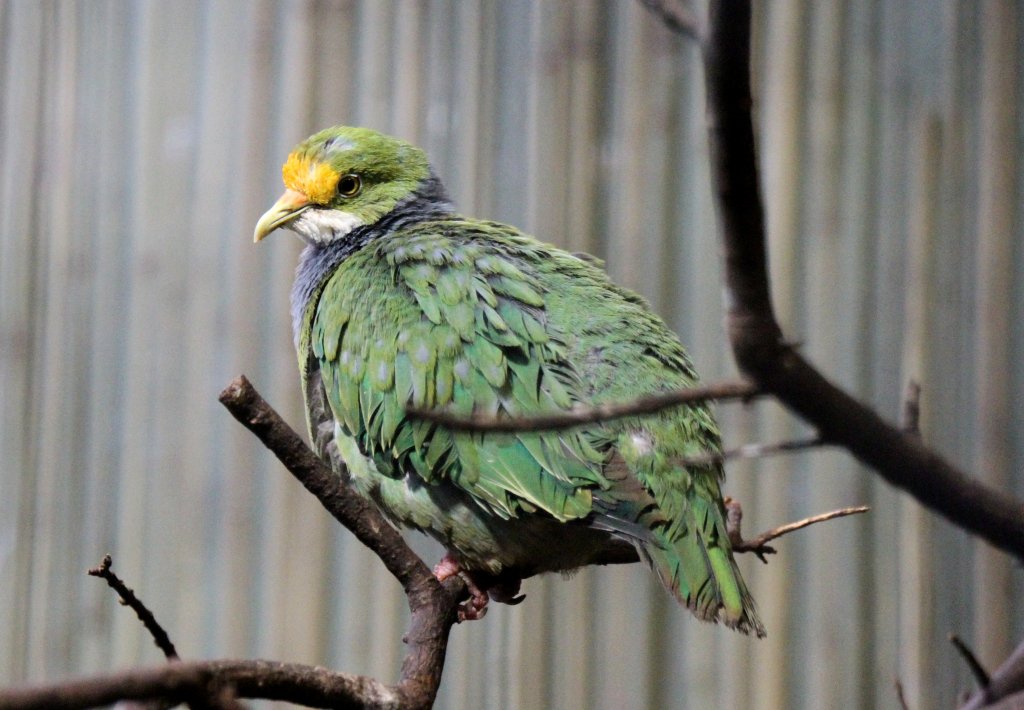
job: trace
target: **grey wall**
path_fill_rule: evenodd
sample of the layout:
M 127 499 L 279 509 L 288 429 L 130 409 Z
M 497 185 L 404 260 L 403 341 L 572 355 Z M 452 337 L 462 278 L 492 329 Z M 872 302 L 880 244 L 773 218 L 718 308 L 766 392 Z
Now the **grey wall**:
M 343 121 L 397 133 L 426 147 L 463 211 L 515 223 L 549 241 L 602 255 L 615 279 L 644 293 L 683 337 L 707 379 L 736 374 L 722 332 L 721 290 L 704 129 L 702 75 L 697 50 L 630 1 L 138 0 L 0 0 L 0 683 L 39 680 L 161 661 L 141 626 L 86 569 L 107 553 L 172 634 L 183 657 L 256 656 L 323 664 L 391 679 L 397 675 L 406 610 L 398 586 L 215 402 L 221 386 L 243 371 L 297 427 L 303 423 L 286 300 L 299 244 L 282 233 L 254 248 L 251 227 L 281 189 L 279 168 L 292 145 L 315 129 Z M 787 333 L 835 380 L 895 419 L 907 377 L 922 380 L 924 436 L 937 450 L 994 484 L 1024 497 L 1024 397 L 1021 181 L 1024 11 L 1013 1 L 776 0 L 758 5 L 755 51 L 760 148 L 769 209 L 774 290 Z M 892 678 L 901 677 L 912 708 L 946 707 L 970 679 L 945 637 L 961 633 L 991 666 L 1024 634 L 1021 570 L 873 478 L 840 452 L 817 452 L 730 466 L 727 492 L 744 502 L 749 532 L 838 506 L 867 503 L 873 512 L 786 537 L 769 565 L 742 560 L 770 632 L 761 643 L 697 622 L 670 601 L 639 565 L 528 581 L 526 602 L 454 630 L 439 708 L 896 707 Z M 728 444 L 807 433 L 774 404 L 718 407 Z M 417 537 L 417 545 L 432 562 L 440 550 Z

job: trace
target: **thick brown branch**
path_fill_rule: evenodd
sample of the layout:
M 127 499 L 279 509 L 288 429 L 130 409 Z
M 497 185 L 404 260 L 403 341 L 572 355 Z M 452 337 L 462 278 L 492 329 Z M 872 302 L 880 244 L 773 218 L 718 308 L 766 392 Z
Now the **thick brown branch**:
M 218 660 L 214 661 L 186 661 L 149 668 L 141 668 L 46 686 L 3 689 L 0 693 L 0 710 L 68 710 L 109 705 L 121 700 L 143 701 L 164 700 L 179 703 L 203 700 L 217 695 L 220 689 L 231 688 L 235 697 L 280 700 L 319 708 L 389 708 L 410 707 L 401 704 L 402 697 L 398 690 L 370 678 L 331 671 L 326 668 L 261 660 Z
M 814 524 L 846 516 L 868 512 L 870 508 L 866 506 L 857 506 L 844 508 L 819 514 L 770 529 L 750 539 L 745 539 L 742 534 L 742 521 L 743 513 L 741 503 L 727 496 L 724 500 L 727 515 L 726 519 L 728 535 L 734 552 L 755 554 L 762 562 L 767 563 L 766 554 L 775 554 L 776 550 L 768 545 L 770 541 Z
M 744 375 L 814 426 L 826 442 L 842 446 L 892 484 L 907 491 L 924 504 L 997 547 L 1024 560 L 1024 504 L 980 484 L 927 448 L 915 437 L 883 421 L 876 413 L 831 383 L 784 341 L 770 299 L 764 219 L 751 118 L 750 70 L 750 2 L 746 0 L 713 0 L 710 7 L 709 36 L 705 53 L 709 129 L 713 171 L 722 230 L 728 309 L 728 330 L 736 360 Z
M 556 430 L 594 422 L 655 412 L 674 405 L 689 404 L 714 400 L 749 400 L 759 395 L 758 389 L 746 381 L 724 381 L 707 385 L 639 397 L 627 402 L 606 404 L 589 407 L 579 406 L 570 410 L 519 418 L 497 417 L 462 417 L 439 410 L 425 409 L 411 407 L 406 410 L 410 416 L 437 423 L 454 430 L 489 432 L 506 432 Z
M 418 585 L 433 586 L 437 584 L 429 569 L 410 549 L 397 530 L 385 520 L 379 510 L 352 490 L 343 485 L 340 478 L 308 448 L 301 438 L 259 394 L 244 376 L 238 376 L 221 393 L 219 399 L 233 416 L 261 440 L 302 484 L 343 525 L 350 530 L 383 561 L 388 570 L 397 578 L 409 595 L 419 591 Z
M 108 584 L 119 596 L 120 602 L 134 611 L 139 619 L 151 635 L 156 645 L 164 654 L 168 660 L 177 660 L 179 657 L 174 645 L 166 632 L 158 622 L 153 614 L 124 582 L 111 571 L 112 559 L 111 555 L 106 554 L 98 567 L 88 569 L 87 574 L 104 579 Z
M 454 578 L 441 586 L 427 567 L 408 546 L 396 529 L 389 524 L 375 507 L 341 483 L 341 479 L 306 446 L 302 440 L 263 399 L 244 376 L 239 376 L 220 394 L 220 400 L 238 420 L 259 438 L 339 522 L 355 534 L 357 538 L 378 555 L 387 568 L 401 583 L 407 595 L 412 615 L 406 636 L 407 652 L 402 667 L 401 682 L 395 688 L 405 707 L 427 707 L 432 704 L 440 682 L 450 629 L 455 620 L 456 603 L 466 590 L 461 580 Z

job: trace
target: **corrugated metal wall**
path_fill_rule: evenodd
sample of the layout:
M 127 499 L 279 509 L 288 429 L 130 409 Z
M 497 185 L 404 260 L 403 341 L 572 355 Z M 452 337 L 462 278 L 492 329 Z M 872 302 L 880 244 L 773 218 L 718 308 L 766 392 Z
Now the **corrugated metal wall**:
M 426 146 L 463 211 L 516 223 L 552 242 L 600 254 L 617 280 L 641 291 L 681 334 L 708 379 L 734 374 L 721 326 L 721 293 L 703 122 L 703 85 L 698 51 L 628 0 L 251 1 L 2 0 L 0 18 L 0 682 L 40 680 L 161 660 L 140 626 L 85 569 L 111 551 L 116 568 L 149 603 L 187 657 L 258 656 L 316 663 L 391 679 L 397 675 L 406 610 L 398 586 L 215 402 L 221 386 L 243 371 L 297 427 L 302 421 L 286 299 L 299 244 L 282 234 L 254 248 L 251 226 L 280 190 L 279 166 L 293 144 L 319 127 L 342 122 L 393 131 Z M 933 446 L 998 486 L 1024 494 L 1024 398 L 1021 180 L 1024 8 L 1017 2 L 778 0 L 758 6 L 756 47 L 760 147 L 769 208 L 774 289 L 787 332 L 834 378 L 894 419 L 907 377 L 924 381 L 924 433 Z M 970 679 L 944 638 L 952 630 L 970 639 L 991 666 L 1024 634 L 1021 570 L 872 478 L 842 453 L 819 452 L 731 466 L 728 491 L 744 502 L 750 531 L 838 506 L 868 502 L 874 512 L 787 537 L 769 566 L 743 560 L 771 635 L 760 643 L 698 623 L 672 604 L 639 565 L 529 581 L 526 603 L 454 630 L 439 708 L 895 707 L 892 678 L 901 677 L 913 709 L 948 706 Z M 803 429 L 776 406 L 764 402 L 751 409 L 719 408 L 729 443 L 791 436 Z M 431 559 L 440 551 L 421 539 L 417 544 Z

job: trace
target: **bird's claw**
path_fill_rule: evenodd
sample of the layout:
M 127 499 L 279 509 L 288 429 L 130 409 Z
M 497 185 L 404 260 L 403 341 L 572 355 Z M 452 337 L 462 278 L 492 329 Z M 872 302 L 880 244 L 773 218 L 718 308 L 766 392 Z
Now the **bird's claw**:
M 462 569 L 458 561 L 450 553 L 445 555 L 432 572 L 440 583 L 453 576 L 459 576 L 464 582 L 470 595 L 468 600 L 459 605 L 457 613 L 459 622 L 477 620 L 482 618 L 486 615 L 489 599 L 488 593 L 479 587 L 470 574 Z
M 467 586 L 470 587 L 470 599 L 459 605 L 457 613 L 458 622 L 478 620 L 483 618 L 487 612 L 489 599 L 488 595 L 477 588 L 468 581 L 463 574 L 463 579 L 467 581 Z

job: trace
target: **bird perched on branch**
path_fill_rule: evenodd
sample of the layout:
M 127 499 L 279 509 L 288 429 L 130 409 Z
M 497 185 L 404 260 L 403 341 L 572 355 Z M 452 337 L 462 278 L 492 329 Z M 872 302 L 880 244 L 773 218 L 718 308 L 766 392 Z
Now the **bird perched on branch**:
M 593 423 L 562 431 L 509 433 L 457 431 L 408 415 L 407 407 L 440 409 L 456 415 L 518 418 L 604 403 L 695 385 L 698 376 L 679 341 L 640 296 L 613 284 L 595 259 L 581 258 L 531 238 L 514 227 L 457 214 L 422 150 L 406 142 L 363 128 L 331 127 L 312 136 L 294 148 L 283 168 L 285 192 L 256 225 L 255 241 L 284 226 L 306 241 L 291 297 L 295 338 L 313 445 L 358 492 L 373 501 L 395 523 L 420 530 L 439 540 L 449 552 L 434 571 L 439 578 L 461 573 L 472 591 L 461 616 L 481 617 L 489 599 L 515 604 L 521 580 L 536 574 L 642 559 L 670 592 L 700 618 L 763 636 L 751 597 L 733 559 L 724 517 L 721 465 L 687 466 L 680 459 L 721 447 L 716 423 L 705 405 L 676 406 L 654 414 Z

